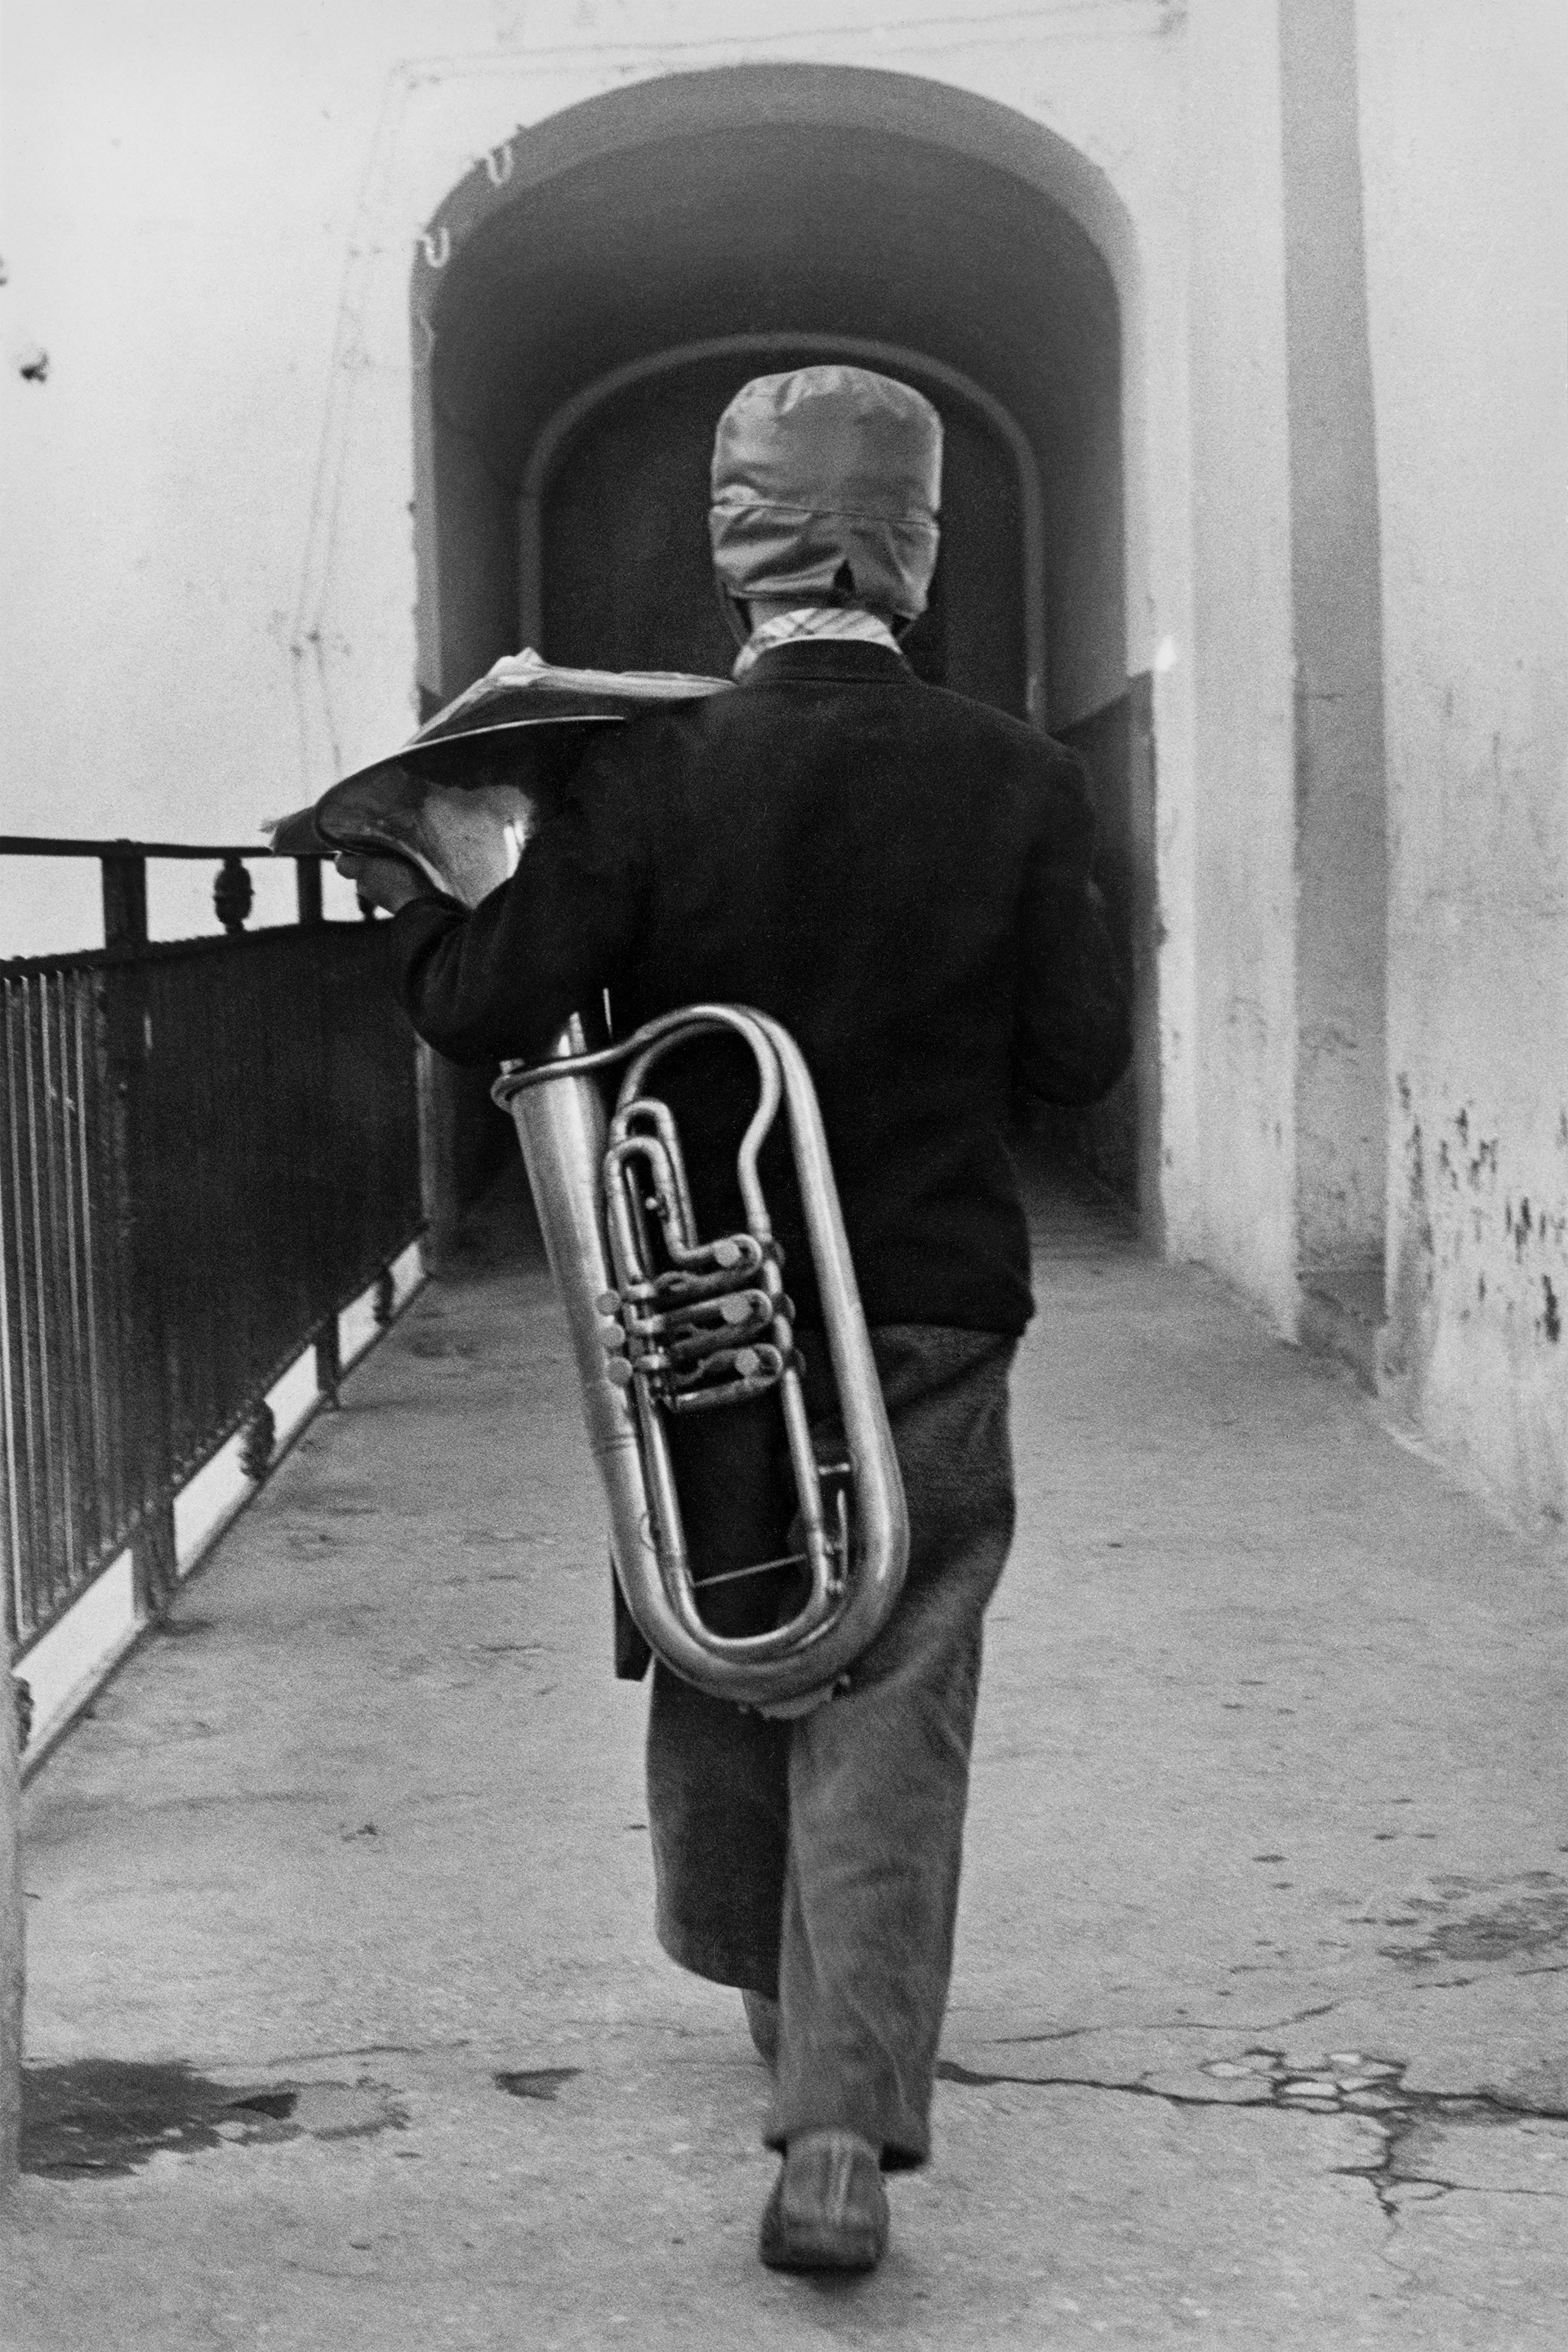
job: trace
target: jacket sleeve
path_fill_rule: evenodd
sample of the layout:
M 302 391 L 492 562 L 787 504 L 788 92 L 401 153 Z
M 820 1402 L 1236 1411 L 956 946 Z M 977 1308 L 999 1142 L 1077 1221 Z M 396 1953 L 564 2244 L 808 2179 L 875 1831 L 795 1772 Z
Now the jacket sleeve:
M 1106 1094 L 1126 1069 L 1131 1055 L 1130 1003 L 1124 978 L 1101 911 L 1103 902 L 1090 878 L 1095 822 L 1086 774 L 1079 759 L 1057 747 L 1048 782 L 1047 812 L 1027 864 L 1019 923 L 1019 976 L 1014 1045 L 1014 1084 L 1019 1094 L 1049 1103 L 1084 1107 Z
M 459 1063 L 541 1058 L 573 1012 L 596 1003 L 602 991 L 616 985 L 635 939 L 642 886 L 635 822 L 635 796 L 605 789 L 603 780 L 585 773 L 527 842 L 514 875 L 469 912 L 449 899 L 429 896 L 411 902 L 395 916 L 390 935 L 401 999 L 417 1034 L 447 1057 Z

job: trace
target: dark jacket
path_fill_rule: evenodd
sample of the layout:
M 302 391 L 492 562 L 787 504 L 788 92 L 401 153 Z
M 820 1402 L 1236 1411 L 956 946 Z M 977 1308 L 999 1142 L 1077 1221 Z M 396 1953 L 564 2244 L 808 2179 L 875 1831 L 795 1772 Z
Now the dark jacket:
M 514 877 L 470 914 L 427 898 L 400 911 L 393 932 L 409 1016 L 431 1045 L 458 1061 L 541 1056 L 571 1013 L 609 992 L 617 1036 L 657 1014 L 700 999 L 755 1005 L 792 1031 L 815 1076 L 868 1320 L 1018 1332 L 1031 1313 L 1026 1233 L 1006 1138 L 1012 1095 L 1088 1104 L 1115 1082 L 1131 1052 L 1125 992 L 1088 881 L 1094 824 L 1082 767 L 1063 747 L 991 709 L 919 683 L 899 656 L 874 645 L 815 640 L 765 653 L 736 691 L 606 730 L 525 850 Z M 700 1221 L 735 1215 L 730 1155 L 753 1099 L 745 1049 L 719 1041 L 695 1046 L 660 1068 L 661 1086 L 680 1122 Z M 794 1208 L 770 1192 L 802 1321 L 816 1314 L 807 1254 Z M 789 1192 L 782 1150 L 770 1150 L 763 1177 Z

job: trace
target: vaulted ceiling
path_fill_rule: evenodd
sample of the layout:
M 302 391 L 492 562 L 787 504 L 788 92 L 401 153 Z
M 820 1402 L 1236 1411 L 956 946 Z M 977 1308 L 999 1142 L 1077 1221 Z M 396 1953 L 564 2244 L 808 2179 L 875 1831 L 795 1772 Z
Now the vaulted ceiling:
M 1041 454 L 1081 427 L 1085 406 L 1116 404 L 1119 359 L 1116 294 L 1104 260 L 1076 222 L 1036 190 L 1001 170 L 893 132 L 791 124 L 750 126 L 660 139 L 569 166 L 496 207 L 453 256 L 430 313 L 437 408 L 449 426 L 479 439 L 489 465 L 515 484 L 542 425 L 571 395 L 623 363 L 677 344 L 742 333 L 834 333 L 910 345 L 973 378 L 1007 406 Z

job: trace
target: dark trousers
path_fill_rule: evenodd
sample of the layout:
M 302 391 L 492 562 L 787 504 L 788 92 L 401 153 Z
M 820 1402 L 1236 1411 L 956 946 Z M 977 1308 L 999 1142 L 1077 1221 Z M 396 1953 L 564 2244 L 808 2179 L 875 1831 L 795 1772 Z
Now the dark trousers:
M 941 1327 L 896 1326 L 871 1335 L 910 1512 L 909 1579 L 890 1621 L 854 1669 L 850 1688 L 800 1719 L 775 1722 L 700 1694 L 656 1664 L 648 1731 L 648 1794 L 660 1942 L 674 1959 L 701 1976 L 778 1997 L 782 2025 L 771 2146 L 819 2127 L 850 2128 L 881 2147 L 889 2168 L 919 2164 L 928 2155 L 931 2091 L 949 1980 L 984 1611 L 1005 1561 L 1015 1515 L 1005 1385 L 1016 1343 L 1010 1337 Z M 779 1465 L 762 1417 L 717 1435 L 695 1433 L 681 1464 L 693 1559 L 700 1576 L 780 1549 Z M 812 1370 L 823 1350 L 806 1347 L 808 1405 L 824 1402 Z

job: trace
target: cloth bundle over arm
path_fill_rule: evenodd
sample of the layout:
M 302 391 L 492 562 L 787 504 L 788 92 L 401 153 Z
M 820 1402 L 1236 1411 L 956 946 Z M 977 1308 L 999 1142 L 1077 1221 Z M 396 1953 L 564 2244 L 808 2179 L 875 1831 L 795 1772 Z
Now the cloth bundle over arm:
M 763 654 L 734 691 L 605 731 L 525 849 L 513 878 L 472 911 L 427 897 L 399 912 L 392 934 L 410 1018 L 431 1045 L 458 1060 L 541 1056 L 570 1014 L 609 991 L 618 1034 L 672 1008 L 703 1000 L 752 1003 L 793 1032 L 816 1078 L 868 1319 L 1016 1333 L 1031 1312 L 1026 1233 L 1006 1135 L 1013 1094 L 1085 1103 L 1114 1083 L 1131 1051 L 1125 989 L 1089 881 L 1094 820 L 1081 765 L 1059 745 L 995 711 L 917 682 L 897 652 L 874 645 L 825 641 L 785 645 Z M 699 1206 L 728 1180 L 723 1045 L 670 1065 L 668 1096 L 686 1140 Z M 808 1260 L 782 1223 L 802 1320 L 812 1319 Z

